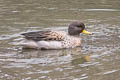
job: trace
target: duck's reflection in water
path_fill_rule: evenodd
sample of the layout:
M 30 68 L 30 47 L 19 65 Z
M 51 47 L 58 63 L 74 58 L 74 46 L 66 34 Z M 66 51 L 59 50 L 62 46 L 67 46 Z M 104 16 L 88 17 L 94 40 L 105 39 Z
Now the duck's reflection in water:
M 35 59 L 33 60 L 38 62 L 37 63 L 41 63 L 45 64 L 50 63 L 50 64 L 54 63 L 58 64 L 61 63 L 59 64 L 63 63 L 61 64 L 69 63 L 73 65 L 80 64 L 84 64 L 82 63 L 90 61 L 90 56 L 89 55 L 85 55 L 81 53 L 81 49 L 79 46 L 78 48 L 70 49 L 56 50 L 40 50 L 26 49 L 22 49 L 22 52 L 21 50 L 20 55 L 22 55 L 20 58 L 29 60 L 27 59 Z M 37 62 L 33 62 L 35 63 Z
M 82 56 L 78 58 L 76 58 L 71 61 L 72 65 L 82 64 L 86 62 L 88 62 L 92 59 L 90 59 L 90 55 L 84 55 L 86 56 Z

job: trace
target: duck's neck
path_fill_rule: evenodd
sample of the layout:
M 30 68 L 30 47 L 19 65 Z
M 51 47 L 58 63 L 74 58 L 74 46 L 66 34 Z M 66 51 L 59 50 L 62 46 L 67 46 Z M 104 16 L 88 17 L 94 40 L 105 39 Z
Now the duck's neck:
M 80 35 L 72 35 L 68 34 L 68 35 L 76 37 L 80 37 Z

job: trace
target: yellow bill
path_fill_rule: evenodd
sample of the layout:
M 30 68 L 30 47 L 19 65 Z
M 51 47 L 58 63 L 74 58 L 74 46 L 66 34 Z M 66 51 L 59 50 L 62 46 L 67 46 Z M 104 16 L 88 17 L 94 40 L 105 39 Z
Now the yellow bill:
M 82 33 L 90 35 L 88 34 L 92 34 L 84 29 L 82 32 Z

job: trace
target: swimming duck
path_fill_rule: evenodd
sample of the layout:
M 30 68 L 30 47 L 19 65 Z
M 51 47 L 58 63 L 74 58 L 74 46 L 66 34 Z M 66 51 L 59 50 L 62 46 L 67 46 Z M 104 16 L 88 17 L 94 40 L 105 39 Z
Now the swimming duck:
M 84 23 L 77 21 L 75 21 L 71 23 L 68 28 L 68 32 L 62 31 L 52 31 L 54 30 L 48 31 L 43 31 L 31 32 L 21 34 L 23 35 L 25 39 L 24 43 L 22 43 L 23 47 L 26 48 L 42 49 L 57 49 L 70 48 L 74 48 L 80 46 L 81 46 L 81 42 L 80 33 L 91 34 L 91 33 L 85 30 L 85 26 Z

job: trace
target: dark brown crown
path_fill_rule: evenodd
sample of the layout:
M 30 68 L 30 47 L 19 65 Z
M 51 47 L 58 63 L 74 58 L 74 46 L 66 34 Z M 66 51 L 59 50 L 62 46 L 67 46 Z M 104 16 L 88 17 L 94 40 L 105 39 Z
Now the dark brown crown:
M 85 28 L 85 27 L 84 23 L 76 21 L 74 22 L 73 22 L 69 25 L 68 30 L 69 35 L 79 35 Z

